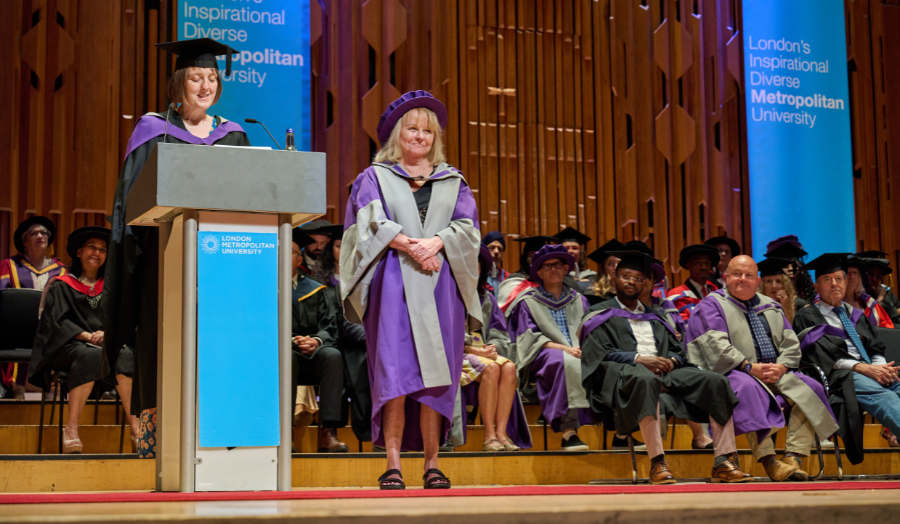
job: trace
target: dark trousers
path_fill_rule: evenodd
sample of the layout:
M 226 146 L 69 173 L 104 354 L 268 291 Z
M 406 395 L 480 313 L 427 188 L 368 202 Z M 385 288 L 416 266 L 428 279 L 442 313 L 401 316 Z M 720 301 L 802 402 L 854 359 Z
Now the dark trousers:
M 328 346 L 322 346 L 316 351 L 311 359 L 304 356 L 298 351 L 294 351 L 292 357 L 292 415 L 296 406 L 296 388 L 301 385 L 319 385 L 319 423 L 324 427 L 334 428 L 343 426 L 346 422 L 342 416 L 341 402 L 344 383 L 344 369 L 342 356 L 336 348 Z

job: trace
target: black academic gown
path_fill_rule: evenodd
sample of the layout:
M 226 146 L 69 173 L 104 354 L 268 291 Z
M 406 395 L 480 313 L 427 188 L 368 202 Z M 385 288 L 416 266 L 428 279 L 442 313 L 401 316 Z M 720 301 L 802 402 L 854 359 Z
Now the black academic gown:
M 796 313 L 792 324 L 800 339 L 802 350 L 800 366 L 802 370 L 805 366 L 815 365 L 825 374 L 828 382 L 828 399 L 840 427 L 837 434 L 845 443 L 847 455 L 852 464 L 861 463 L 864 457 L 863 426 L 862 411 L 857 402 L 852 370 L 834 369 L 834 363 L 841 359 L 854 359 L 847 350 L 847 345 L 844 339 L 835 335 L 825 334 L 810 344 L 813 327 L 828 324 L 818 307 L 810 306 L 802 309 Z M 877 355 L 885 356 L 885 343 L 878 338 L 877 331 L 871 324 L 866 315 L 859 315 L 855 328 L 868 355 L 872 358 Z
M 350 420 L 352 429 L 356 437 L 361 441 L 367 442 L 372 440 L 371 433 L 371 420 L 372 402 L 369 376 L 365 332 L 363 326 L 346 320 L 344 315 L 339 286 L 330 286 L 327 291 L 333 309 L 337 314 L 337 346 L 340 351 L 344 361 L 345 383 L 345 391 L 344 400 L 349 398 Z
M 103 373 L 107 381 L 114 383 L 113 371 L 120 350 L 124 345 L 134 350 L 134 370 L 131 406 L 131 413 L 138 416 L 142 411 L 156 406 L 158 313 L 159 229 L 155 227 L 127 226 L 125 220 L 127 195 L 156 144 L 163 141 L 164 136 L 158 136 L 138 146 L 125 158 L 114 198 L 112 219 L 112 233 L 108 249 L 103 315 L 105 328 L 104 343 Z M 224 135 L 215 145 L 251 146 L 245 132 L 234 131 Z M 186 130 L 183 120 L 175 111 L 169 111 L 169 125 Z M 165 138 L 166 143 L 188 144 L 170 135 Z
M 35 337 L 30 368 L 29 383 L 48 391 L 52 382 L 51 369 L 59 369 L 59 362 L 52 366 L 62 352 L 67 351 L 69 362 L 98 350 L 74 338 L 84 332 L 103 331 L 101 308 L 91 308 L 88 295 L 73 288 L 66 282 L 75 278 L 70 276 L 67 281 L 59 280 L 51 281 L 44 297 L 44 307 Z M 67 369 L 69 388 L 103 379 L 98 359 L 96 354 L 88 359 L 90 365 Z M 116 373 L 127 374 L 131 372 L 130 353 L 125 363 L 120 360 Z M 76 281 L 73 285 L 86 289 L 87 288 Z M 107 297 L 101 292 L 99 296 L 101 301 Z
M 892 322 L 893 322 L 896 329 L 900 329 L 900 300 L 890 289 L 886 290 L 884 299 L 882 304 Z
M 613 412 L 617 434 L 629 434 L 639 429 L 640 420 L 646 416 L 656 416 L 658 402 L 660 418 L 672 415 L 700 423 L 709 422 L 710 417 L 723 426 L 730 420 L 738 401 L 725 376 L 701 370 L 688 362 L 683 346 L 666 322 L 664 314 L 659 308 L 647 307 L 645 314 L 650 316 L 659 358 L 675 357 L 680 363 L 679 367 L 665 375 L 657 376 L 644 366 L 634 362 L 637 352 L 637 343 L 628 319 L 623 317 L 602 314 L 609 309 L 624 311 L 614 298 L 591 307 L 588 314 L 599 312 L 594 318 L 587 316 L 581 328 L 582 370 L 582 382 L 592 409 L 597 413 Z M 670 393 L 660 393 L 664 386 Z

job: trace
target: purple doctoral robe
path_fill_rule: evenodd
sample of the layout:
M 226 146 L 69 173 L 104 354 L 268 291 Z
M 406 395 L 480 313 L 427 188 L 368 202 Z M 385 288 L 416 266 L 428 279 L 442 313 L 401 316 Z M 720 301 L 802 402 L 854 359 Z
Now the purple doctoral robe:
M 577 330 L 583 316 L 590 306 L 586 297 L 567 287 L 559 300 L 551 300 L 541 295 L 534 287 L 521 293 L 512 307 L 508 321 L 513 347 L 510 358 L 516 363 L 520 379 L 520 388 L 526 396 L 534 394 L 528 383 L 534 377 L 536 381 L 536 393 L 545 418 L 549 421 L 553 430 L 559 432 L 561 419 L 571 409 L 579 409 L 579 423 L 590 424 L 594 422 L 582 384 L 580 360 L 558 349 L 542 348 L 546 342 L 578 346 Z M 565 309 L 571 344 L 565 337 L 552 318 L 551 310 Z
M 472 193 L 459 171 L 445 164 L 438 165 L 432 177 L 433 188 L 425 223 L 421 224 L 412 193 L 406 180 L 412 178 L 397 165 L 375 164 L 359 175 L 353 185 L 346 213 L 340 265 L 342 295 L 348 320 L 359 321 L 359 315 L 365 328 L 370 381 L 372 389 L 372 436 L 374 445 L 384 446 L 382 427 L 382 408 L 389 400 L 406 395 L 405 422 L 401 450 L 422 451 L 424 447 L 419 425 L 419 402 L 428 406 L 444 416 L 443 436 L 450 430 L 461 374 L 467 325 L 481 327 L 480 305 L 476 291 L 480 237 L 476 204 Z M 390 241 L 400 232 L 415 238 L 440 236 L 446 246 L 440 254 L 441 266 L 436 275 L 425 271 L 407 255 L 389 247 Z M 423 333 L 419 323 L 433 313 L 436 306 L 437 325 L 426 326 L 428 333 Z M 433 288 L 433 307 L 427 294 L 429 285 Z M 409 286 L 411 272 L 420 284 Z

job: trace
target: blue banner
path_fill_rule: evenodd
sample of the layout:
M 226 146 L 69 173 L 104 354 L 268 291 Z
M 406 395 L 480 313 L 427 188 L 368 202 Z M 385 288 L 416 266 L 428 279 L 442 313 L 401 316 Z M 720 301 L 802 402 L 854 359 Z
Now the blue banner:
M 227 233 L 200 231 L 198 235 L 198 363 L 199 437 L 201 447 L 273 446 L 279 445 L 279 402 L 277 280 L 277 233 Z
M 747 117 L 751 218 L 754 257 L 761 259 L 769 241 L 786 234 L 796 234 L 812 258 L 826 252 L 855 252 L 855 221 L 852 176 L 851 131 L 843 0 L 743 0 L 743 33 L 745 86 Z
M 236 121 L 244 127 L 252 144 L 256 146 L 275 146 L 260 124 L 244 124 L 244 118 L 253 118 L 265 123 L 281 146 L 285 148 L 285 130 L 292 127 L 295 133 L 295 145 L 298 150 L 309 151 L 311 146 L 311 80 L 309 58 L 309 0 L 179 0 L 178 5 L 178 39 L 211 38 L 240 51 L 240 55 L 233 57 L 233 71 L 230 77 L 222 78 L 222 96 L 211 112 L 227 119 Z M 219 69 L 224 72 L 224 57 L 219 57 Z

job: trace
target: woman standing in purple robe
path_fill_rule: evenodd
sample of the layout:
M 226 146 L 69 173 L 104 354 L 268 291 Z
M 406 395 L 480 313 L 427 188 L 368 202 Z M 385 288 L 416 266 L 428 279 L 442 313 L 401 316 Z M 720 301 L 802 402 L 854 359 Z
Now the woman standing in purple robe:
M 382 116 L 377 130 L 382 147 L 372 163 L 354 182 L 346 213 L 340 264 L 341 292 L 347 319 L 365 325 L 369 371 L 372 388 L 372 444 L 386 447 L 389 468 L 379 479 L 381 489 L 405 489 L 400 469 L 400 451 L 425 451 L 425 489 L 450 489 L 450 480 L 437 468 L 438 448 L 451 426 L 461 374 L 466 332 L 481 327 L 481 305 L 477 296 L 479 237 L 476 202 L 461 172 L 445 163 L 441 133 L 448 119 L 445 105 L 423 90 L 407 93 L 392 103 Z

